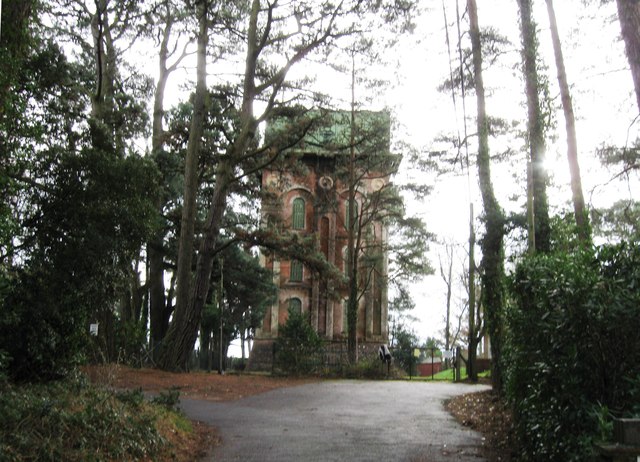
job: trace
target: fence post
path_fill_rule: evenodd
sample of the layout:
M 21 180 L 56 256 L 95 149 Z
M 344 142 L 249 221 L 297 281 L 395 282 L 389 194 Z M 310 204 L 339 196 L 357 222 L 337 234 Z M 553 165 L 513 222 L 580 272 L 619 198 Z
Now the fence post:
M 434 347 L 431 347 L 431 362 L 432 382 L 434 379 Z
M 409 372 L 410 380 L 412 380 L 413 358 L 413 349 L 410 345 L 409 350 Z
M 275 340 L 272 344 L 272 367 L 271 373 L 273 376 L 275 369 L 276 356 L 276 352 L 277 346 Z

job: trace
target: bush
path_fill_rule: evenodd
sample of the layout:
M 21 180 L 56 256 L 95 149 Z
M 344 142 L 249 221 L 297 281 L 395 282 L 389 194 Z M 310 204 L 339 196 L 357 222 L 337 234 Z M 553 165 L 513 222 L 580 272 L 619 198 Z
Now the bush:
M 313 372 L 318 368 L 322 366 L 322 362 L 319 357 L 322 345 L 322 341 L 318 334 L 314 331 L 309 322 L 301 313 L 290 309 L 286 323 L 279 328 L 279 336 L 275 343 L 276 353 L 275 359 L 277 364 L 285 373 L 296 374 L 305 374 Z
M 152 399 L 153 403 L 163 406 L 169 410 L 174 411 L 178 411 L 178 406 L 180 402 L 180 392 L 178 387 L 173 387 L 165 392 L 160 392 L 160 394 Z
M 19 271 L 14 280 L 15 286 L 2 302 L 1 310 L 3 314 L 0 318 L 0 349 L 6 352 L 6 371 L 11 379 L 22 381 L 42 381 L 58 379 L 68 374 L 82 359 L 82 353 L 87 340 L 85 331 L 86 317 L 85 310 L 78 306 L 78 301 L 74 294 L 76 288 L 70 285 L 65 286 L 62 281 L 48 276 L 55 271 L 51 267 L 48 271 L 37 269 Z
M 508 331 L 505 352 L 507 392 L 514 409 L 514 416 L 523 451 L 523 460 L 582 461 L 594 459 L 593 443 L 602 434 L 607 420 L 603 415 L 628 416 L 638 412 L 637 401 L 640 390 L 640 310 L 640 247 L 628 245 L 602 247 L 596 251 L 578 251 L 571 255 L 563 253 L 530 257 L 519 264 L 510 282 L 513 303 L 507 310 Z
M 392 378 L 397 379 L 405 377 L 405 371 L 397 366 L 395 359 L 389 370 L 387 364 L 381 361 L 377 354 L 370 354 L 359 359 L 358 363 L 353 365 L 347 364 L 341 372 L 340 376 L 349 379 L 369 379 L 367 380 Z
M 47 384 L 15 386 L 8 383 L 2 386 L 0 396 L 0 459 L 8 461 L 36 460 L 43 461 L 76 461 L 91 460 L 98 461 L 121 460 L 157 460 L 159 455 L 167 449 L 167 444 L 158 431 L 156 423 L 164 411 L 145 402 L 140 391 L 116 394 L 87 385 L 86 381 L 76 378 Z
M 7 274 L 0 275 L 0 349 L 8 353 L 7 374 L 14 380 L 35 382 L 59 379 L 67 374 L 80 362 L 89 342 L 88 335 L 89 319 L 113 319 L 113 308 L 128 286 L 131 262 L 138 256 L 140 247 L 152 233 L 155 218 L 154 193 L 156 169 L 150 161 L 136 156 L 119 157 L 110 152 L 88 149 L 79 153 L 59 152 L 45 181 L 49 186 L 46 194 L 36 193 L 28 207 L 33 216 L 24 218 L 24 248 Z M 144 338 L 144 333 L 138 333 L 137 339 Z
M 231 358 L 227 358 L 229 362 L 229 368 L 234 371 L 241 372 L 245 371 L 247 364 L 247 359 L 243 358 L 229 357 Z

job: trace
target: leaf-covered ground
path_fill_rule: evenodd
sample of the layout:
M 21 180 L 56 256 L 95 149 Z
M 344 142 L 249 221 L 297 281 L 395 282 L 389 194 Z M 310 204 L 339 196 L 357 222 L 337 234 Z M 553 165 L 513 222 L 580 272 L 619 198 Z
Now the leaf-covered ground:
M 516 459 L 512 453 L 514 446 L 514 438 L 512 428 L 512 417 L 507 406 L 492 390 L 457 396 L 446 402 L 446 408 L 459 423 L 481 433 L 485 439 L 485 456 L 489 462 L 508 462 Z
M 230 401 L 280 388 L 314 382 L 319 379 L 307 378 L 273 377 L 265 375 L 244 375 L 230 374 L 220 375 L 216 372 L 204 372 L 174 373 L 148 368 L 137 369 L 119 365 L 107 365 L 87 367 L 86 371 L 93 383 L 99 384 L 118 389 L 135 389 L 140 388 L 144 391 L 157 392 L 176 389 L 184 396 L 214 401 Z

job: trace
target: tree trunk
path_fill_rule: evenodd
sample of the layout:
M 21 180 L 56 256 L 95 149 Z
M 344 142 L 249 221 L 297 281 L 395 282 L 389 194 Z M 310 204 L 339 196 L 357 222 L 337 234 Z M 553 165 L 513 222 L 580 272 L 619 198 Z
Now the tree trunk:
M 535 232 L 535 215 L 534 211 L 533 182 L 532 163 L 529 157 L 526 162 L 527 174 L 527 187 L 526 191 L 527 195 L 527 235 L 528 253 L 534 256 L 536 247 Z
M 255 89 L 253 81 L 255 74 L 257 56 L 249 46 L 247 65 L 248 70 L 245 75 L 250 77 L 245 79 L 243 102 L 240 115 L 241 125 L 238 136 L 224 157 L 219 163 L 215 179 L 215 186 L 206 222 L 204 235 L 199 251 L 195 278 L 186 321 L 183 329 L 182 344 L 175 357 L 176 366 L 181 368 L 188 360 L 188 355 L 195 343 L 200 316 L 208 295 L 216 245 L 226 207 L 229 190 L 234 177 L 233 172 L 233 166 L 246 150 L 255 136 L 257 124 L 253 114 L 253 100 L 255 96 Z M 253 30 L 257 30 L 257 18 L 259 2 L 255 0 L 252 12 L 252 19 L 255 11 L 255 21 L 251 21 Z
M 3 70 L 3 74 L 0 79 L 0 119 L 4 117 L 5 103 L 8 99 L 6 94 L 11 91 L 13 78 L 19 73 L 18 71 L 21 67 L 30 43 L 29 26 L 35 0 L 24 0 L 20 2 L 5 2 L 5 4 L 0 6 L 1 11 L 0 26 L 0 38 L 6 54 L 4 56 L 9 59 L 12 64 L 10 74 L 7 70 Z
M 447 245 L 447 246 L 448 270 L 446 275 L 441 261 L 440 264 L 440 274 L 447 287 L 446 296 L 446 305 L 445 328 L 445 351 L 450 351 L 452 346 L 451 343 L 451 327 L 450 323 L 451 309 L 452 287 L 453 254 L 453 245 Z M 447 359 L 445 363 L 449 367 L 449 359 Z
M 640 3 L 636 0 L 616 0 L 621 30 L 622 37 L 625 43 L 626 52 L 632 75 L 638 108 L 640 112 Z
M 478 381 L 476 365 L 476 351 L 477 347 L 476 326 L 476 319 L 475 315 L 476 305 L 475 282 L 475 242 L 474 219 L 473 205 L 471 202 L 470 207 L 470 224 L 469 247 L 469 323 L 468 346 L 468 351 L 467 370 L 468 376 L 471 381 Z
M 208 37 L 207 4 L 206 0 L 200 0 L 197 4 L 197 13 L 199 17 L 199 25 L 197 55 L 197 80 L 193 114 L 190 127 L 185 165 L 184 194 L 178 255 L 177 282 L 177 296 L 176 307 L 173 321 L 168 330 L 161 353 L 160 365 L 163 369 L 172 370 L 186 370 L 197 332 L 199 323 L 199 312 L 196 317 L 191 311 L 190 302 L 190 291 L 192 276 L 192 258 L 193 254 L 197 191 L 198 183 L 198 158 L 201 142 L 205 114 L 206 82 L 206 54 Z
M 178 278 L 178 304 L 175 315 L 164 343 L 161 367 L 170 370 L 185 370 L 196 339 L 202 311 L 208 294 L 213 263 L 215 246 L 221 226 L 230 185 L 233 179 L 233 166 L 246 150 L 255 135 L 257 124 L 253 114 L 253 101 L 256 93 L 255 82 L 259 44 L 258 35 L 258 17 L 260 10 L 260 1 L 253 0 L 250 21 L 243 98 L 240 116 L 240 128 L 236 138 L 229 148 L 227 153 L 219 162 L 215 180 L 215 186 L 205 227 L 205 231 L 199 252 L 195 279 L 190 298 L 188 289 L 190 280 L 191 256 L 189 252 L 189 268 L 184 267 L 179 256 L 179 268 L 187 272 L 186 279 L 180 285 L 180 271 Z M 198 40 L 199 55 L 199 74 L 198 82 L 204 84 L 205 70 L 206 27 L 201 23 L 201 36 Z M 193 228 L 191 228 L 189 244 L 193 245 Z M 201 135 L 202 121 L 200 120 L 199 128 L 198 140 Z M 196 135 L 191 131 L 189 141 L 190 146 L 192 135 Z M 205 89 L 203 85 L 203 97 Z
M 163 323 L 163 317 L 165 309 L 164 261 L 164 241 L 165 231 L 162 227 L 155 232 L 147 246 L 147 251 L 149 258 L 150 333 L 152 357 L 155 362 L 159 359 L 159 347 L 166 333 Z M 154 103 L 152 127 L 152 151 L 156 157 L 163 148 L 163 126 L 164 108 L 163 104 L 166 85 L 170 73 L 167 68 L 168 50 L 168 44 L 171 28 L 171 19 L 168 17 L 159 54 L 159 74 L 154 97 Z M 162 214 L 164 203 L 163 193 L 159 192 L 155 205 L 158 213 Z
M 553 0 L 546 0 L 546 4 L 549 18 L 551 32 L 558 79 L 565 120 L 567 139 L 567 156 L 571 179 L 572 199 L 574 207 L 574 214 L 578 230 L 578 235 L 580 240 L 587 245 L 591 242 L 588 216 L 586 212 L 581 180 L 580 169 L 578 159 L 577 138 L 576 133 L 574 111 L 564 63 L 562 48 L 559 36 L 555 12 L 553 4 Z
M 350 364 L 356 364 L 358 360 L 357 335 L 358 301 L 358 291 L 357 284 L 358 280 L 357 267 L 357 252 L 355 246 L 356 216 L 356 205 L 355 194 L 356 190 L 355 177 L 355 143 L 354 139 L 355 135 L 355 52 L 352 56 L 351 106 L 350 123 L 350 147 L 349 172 L 348 199 L 348 233 L 347 256 L 349 264 L 349 289 L 347 319 L 348 319 L 348 356 Z
M 531 0 L 518 0 L 522 43 L 523 65 L 528 112 L 528 132 L 529 154 L 532 164 L 531 173 L 532 177 L 533 211 L 535 242 L 535 251 L 548 252 L 550 249 L 550 227 L 548 209 L 548 202 L 546 190 L 547 176 L 544 165 L 545 153 L 544 124 L 540 104 L 539 91 L 540 85 L 537 68 L 537 45 L 536 26 L 532 18 L 531 5 Z
M 246 359 L 245 343 L 246 339 L 246 330 L 243 324 L 243 326 L 240 331 L 241 352 L 241 357 L 243 360 Z
M 121 144 L 122 138 L 114 129 L 110 122 L 114 109 L 113 105 L 116 71 L 116 52 L 111 33 L 111 27 L 107 10 L 109 4 L 109 0 L 95 0 L 96 11 L 91 20 L 91 26 L 95 59 L 95 75 L 96 81 L 94 93 L 91 100 L 92 105 L 90 122 L 92 131 L 92 145 L 99 149 L 116 152 L 120 155 L 125 155 Z
M 207 371 L 211 371 L 212 365 L 212 344 L 212 333 L 211 328 L 207 328 L 200 326 L 200 349 L 199 366 L 201 370 Z
M 503 257 L 504 215 L 495 197 L 491 180 L 488 138 L 489 130 L 486 112 L 485 95 L 482 72 L 482 62 L 481 45 L 476 0 L 467 0 L 470 22 L 470 33 L 472 46 L 474 78 L 476 91 L 477 105 L 477 127 L 479 139 L 478 156 L 477 162 L 478 166 L 479 183 L 485 214 L 486 229 L 484 237 L 481 242 L 483 275 L 482 280 L 482 300 L 487 318 L 492 348 L 492 380 L 494 388 L 498 393 L 502 392 L 503 377 L 500 363 L 503 329 L 503 280 L 504 276 Z

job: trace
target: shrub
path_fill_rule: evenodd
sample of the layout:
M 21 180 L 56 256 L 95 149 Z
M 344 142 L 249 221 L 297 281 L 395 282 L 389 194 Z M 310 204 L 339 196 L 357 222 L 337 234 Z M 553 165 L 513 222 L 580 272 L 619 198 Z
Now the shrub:
M 405 376 L 405 372 L 394 363 L 388 368 L 387 364 L 382 362 L 377 354 L 370 354 L 359 359 L 358 363 L 353 365 L 347 364 L 341 372 L 341 377 L 352 379 L 377 379 L 392 378 L 397 379 Z
M 573 254 L 560 253 L 530 257 L 519 264 L 510 282 L 513 303 L 507 310 L 508 331 L 505 352 L 507 379 L 507 393 L 513 406 L 516 425 L 523 451 L 523 460 L 584 461 L 594 458 L 593 443 L 603 432 L 607 415 L 626 416 L 637 412 L 640 370 L 640 288 L 640 247 L 627 245 L 601 247 L 596 251 L 578 251 Z
M 68 374 L 81 360 L 86 338 L 85 330 L 86 312 L 79 304 L 75 294 L 76 288 L 72 286 L 64 286 L 61 279 L 49 277 L 53 270 L 37 269 L 18 271 L 14 281 L 15 285 L 12 290 L 4 299 L 1 306 L 3 315 L 0 319 L 0 349 L 7 353 L 6 370 L 11 379 L 22 381 L 42 381 L 58 379 Z
M 153 403 L 163 406 L 169 410 L 177 411 L 180 400 L 180 392 L 178 387 L 173 387 L 165 392 L 160 392 L 160 394 L 152 399 Z
M 17 386 L 5 383 L 0 394 L 0 459 L 8 461 L 36 460 L 43 461 L 76 461 L 91 460 L 95 461 L 157 459 L 163 450 L 167 449 L 167 444 L 158 431 L 156 424 L 163 411 L 145 402 L 140 391 L 116 394 L 87 385 L 86 381 L 74 379 L 44 384 Z
M 290 309 L 286 323 L 279 328 L 279 336 L 275 344 L 276 352 L 275 361 L 285 373 L 302 374 L 314 372 L 321 364 L 319 356 L 322 345 L 322 341 L 318 334 L 314 331 L 309 322 L 301 313 Z

